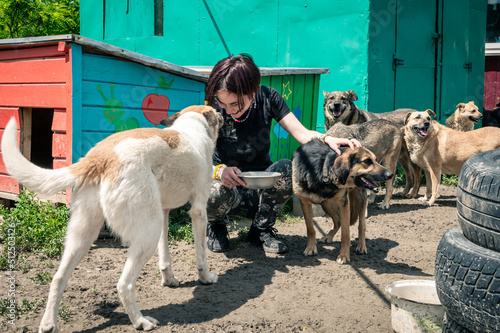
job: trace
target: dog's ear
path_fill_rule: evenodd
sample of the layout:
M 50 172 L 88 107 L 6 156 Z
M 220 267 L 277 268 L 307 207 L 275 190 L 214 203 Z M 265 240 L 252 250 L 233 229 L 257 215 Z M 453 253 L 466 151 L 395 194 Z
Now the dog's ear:
M 427 112 L 430 116 L 434 117 L 435 120 L 437 118 L 436 114 L 433 110 L 429 109 L 428 109 L 424 112 Z
M 413 112 L 408 112 L 405 117 L 404 120 L 404 125 L 405 125 L 407 124 L 412 113 Z
M 325 90 L 323 90 L 323 94 L 325 98 L 327 98 L 329 93 Z
M 345 185 L 348 179 L 351 169 L 355 154 L 349 149 L 335 159 L 333 170 L 339 182 L 343 185 Z
M 165 118 L 160 121 L 160 124 L 165 126 L 166 127 L 170 127 L 175 121 L 179 116 L 180 115 L 179 112 L 177 112 Z
M 469 101 L 468 104 L 475 105 L 474 101 Z
M 203 113 L 203 114 L 207 121 L 208 125 L 212 127 L 214 126 L 218 126 L 218 120 L 216 112 L 215 113 L 213 109 L 210 109 L 204 112 Z
M 333 170 L 335 159 L 336 159 L 338 155 L 332 149 L 332 151 L 328 153 L 325 159 L 322 170 L 321 181 L 326 184 L 331 183 L 332 179 L 331 174 Z
M 460 103 L 456 106 L 458 110 L 459 109 L 460 109 L 465 107 L 465 103 Z
M 346 93 L 352 101 L 357 101 L 358 99 L 358 97 L 356 93 L 352 90 L 348 90 L 347 92 L 346 90 Z

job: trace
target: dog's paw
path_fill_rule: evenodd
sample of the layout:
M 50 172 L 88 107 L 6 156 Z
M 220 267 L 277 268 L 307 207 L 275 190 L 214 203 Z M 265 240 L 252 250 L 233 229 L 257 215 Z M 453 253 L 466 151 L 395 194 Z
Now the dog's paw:
M 162 278 L 162 286 L 167 286 L 172 288 L 174 287 L 178 287 L 180 284 L 177 278 L 173 277 L 167 279 L 163 277 Z
M 200 283 L 204 285 L 207 285 L 216 283 L 218 280 L 218 275 L 214 274 L 210 272 L 206 272 L 208 273 L 204 275 L 206 276 L 202 276 L 200 273 L 199 279 Z
M 333 242 L 333 238 L 332 238 L 328 236 L 326 236 L 322 237 L 319 241 L 321 243 L 323 243 L 328 244 Z
M 151 317 L 147 316 L 140 318 L 134 326 L 137 330 L 141 330 L 148 331 L 152 330 L 157 327 L 158 324 L 159 326 L 159 321 Z
M 311 246 L 307 246 L 303 253 L 304 253 L 305 256 L 314 256 L 318 254 L 317 247 L 315 246 L 309 247 Z
M 345 264 L 350 261 L 349 255 L 346 255 L 340 254 L 337 259 L 337 263 L 342 265 Z
M 41 326 L 39 328 L 39 333 L 58 333 L 58 331 L 57 326 L 52 324 L 46 325 L 41 324 Z
M 416 198 L 418 194 L 411 192 L 412 193 L 407 193 L 403 195 L 400 196 L 411 199 L 415 199 Z
M 367 249 L 366 244 L 358 244 L 356 248 L 356 253 L 359 254 L 367 254 Z
M 432 206 L 433 203 L 429 201 L 425 201 L 421 203 L 423 204 L 421 205 L 428 207 Z
M 382 210 L 386 210 L 389 209 L 390 205 L 389 204 L 381 203 L 378 207 L 378 209 Z
M 426 195 L 418 199 L 419 200 L 423 202 L 425 202 L 429 199 L 428 198 Z

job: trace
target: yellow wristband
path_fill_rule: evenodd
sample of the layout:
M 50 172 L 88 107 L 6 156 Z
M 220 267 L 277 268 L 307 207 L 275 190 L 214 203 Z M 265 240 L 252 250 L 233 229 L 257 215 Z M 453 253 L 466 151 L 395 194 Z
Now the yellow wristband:
M 220 178 L 223 172 L 226 167 L 227 166 L 223 164 L 219 164 L 214 168 L 213 179 L 218 180 L 220 180 Z

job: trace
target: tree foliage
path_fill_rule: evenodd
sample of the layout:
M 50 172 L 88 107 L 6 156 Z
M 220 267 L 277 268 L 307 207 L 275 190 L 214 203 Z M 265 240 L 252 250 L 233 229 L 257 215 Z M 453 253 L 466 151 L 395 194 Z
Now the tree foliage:
M 78 34 L 80 29 L 79 6 L 79 0 L 0 0 L 0 38 L 15 38 L 41 36 L 67 34 Z

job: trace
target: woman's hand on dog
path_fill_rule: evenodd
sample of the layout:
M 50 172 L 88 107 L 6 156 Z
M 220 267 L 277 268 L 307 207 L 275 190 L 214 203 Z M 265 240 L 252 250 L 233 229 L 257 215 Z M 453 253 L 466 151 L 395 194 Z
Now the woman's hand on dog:
M 223 186 L 230 188 L 232 188 L 239 185 L 244 186 L 246 186 L 246 184 L 238 175 L 242 173 L 237 167 L 226 167 L 223 172 L 221 176 L 221 182 Z
M 337 138 L 332 136 L 326 136 L 325 139 L 325 143 L 329 145 L 336 153 L 340 155 L 342 153 L 341 152 L 338 147 L 344 146 L 348 146 L 352 149 L 356 148 L 357 147 L 361 147 L 361 143 L 356 139 L 341 138 Z

